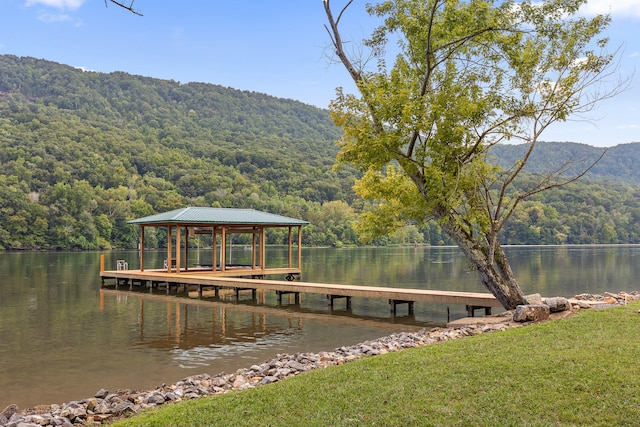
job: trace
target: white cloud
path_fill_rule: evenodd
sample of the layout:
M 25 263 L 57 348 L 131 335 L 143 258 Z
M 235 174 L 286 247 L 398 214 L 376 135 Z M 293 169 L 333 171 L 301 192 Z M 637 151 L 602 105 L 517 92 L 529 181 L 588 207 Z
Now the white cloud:
M 581 11 L 588 15 L 603 14 L 610 13 L 613 17 L 618 19 L 623 17 L 636 18 L 640 19 L 640 0 L 589 0 L 586 4 L 582 6 Z
M 61 9 L 75 10 L 82 6 L 85 0 L 26 0 L 26 5 L 27 7 L 35 5 L 42 5 L 54 8 Z
M 42 12 L 38 14 L 38 20 L 39 20 L 46 23 L 53 23 L 68 22 L 73 20 L 74 19 L 70 16 L 66 14 L 52 14 L 44 12 Z

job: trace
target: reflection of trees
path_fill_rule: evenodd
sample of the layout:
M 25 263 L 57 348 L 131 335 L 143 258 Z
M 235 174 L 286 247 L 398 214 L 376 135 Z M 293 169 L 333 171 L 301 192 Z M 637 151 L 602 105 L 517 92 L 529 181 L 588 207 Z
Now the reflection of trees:
M 98 256 L 94 253 L 24 252 L 26 253 L 0 253 L 0 291 L 3 295 L 0 299 L 0 342 L 14 342 L 15 337 L 29 337 L 28 340 L 19 340 L 24 350 L 29 349 L 34 352 L 49 351 L 48 345 L 55 341 L 81 345 L 85 342 L 81 335 L 73 336 L 74 332 L 81 328 L 77 319 L 90 319 L 96 308 L 85 302 L 95 300 L 99 287 L 99 279 L 94 272 L 98 271 Z
M 479 291 L 476 277 L 456 248 L 419 247 L 415 248 L 401 248 L 310 249 L 303 252 L 303 280 L 320 282 L 463 291 Z M 514 271 L 521 279 L 524 293 L 540 293 L 545 296 L 573 296 L 580 293 L 600 293 L 607 291 L 633 290 L 640 271 L 640 265 L 634 257 L 637 252 L 637 247 L 595 245 L 591 246 L 571 246 L 507 247 Z
M 638 250 L 632 246 L 609 246 L 598 245 L 592 246 L 514 247 L 508 249 L 514 260 L 514 270 L 522 279 L 523 289 L 529 293 L 537 292 L 545 296 L 551 296 L 560 295 L 569 297 L 582 293 L 602 293 L 606 291 L 616 292 L 625 290 L 630 291 L 638 287 L 635 283 L 640 268 L 634 258 Z
M 399 248 L 365 248 L 334 250 L 313 249 L 303 254 L 303 278 L 308 281 L 319 282 L 428 289 L 437 289 L 478 291 L 477 277 L 471 273 L 463 256 L 457 248 L 401 247 Z

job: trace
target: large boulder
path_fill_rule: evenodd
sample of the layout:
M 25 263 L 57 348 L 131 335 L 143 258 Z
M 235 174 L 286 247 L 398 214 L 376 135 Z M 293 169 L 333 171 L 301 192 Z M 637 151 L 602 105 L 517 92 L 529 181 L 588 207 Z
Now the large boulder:
M 11 404 L 5 408 L 0 414 L 4 416 L 6 419 L 10 419 L 12 415 L 18 412 L 19 410 L 18 406 L 14 404 Z
M 550 309 L 548 305 L 544 304 L 537 304 L 533 305 L 518 305 L 515 310 L 513 317 L 513 321 L 518 322 L 532 322 L 545 320 L 549 319 Z
M 544 298 L 544 304 L 549 306 L 550 312 L 553 313 L 560 312 L 573 309 L 571 303 L 567 298 L 559 297 L 554 297 L 550 298 Z
M 525 295 L 525 300 L 528 304 L 532 305 L 536 305 L 543 304 L 543 300 L 541 295 L 538 293 L 534 293 L 536 294 Z

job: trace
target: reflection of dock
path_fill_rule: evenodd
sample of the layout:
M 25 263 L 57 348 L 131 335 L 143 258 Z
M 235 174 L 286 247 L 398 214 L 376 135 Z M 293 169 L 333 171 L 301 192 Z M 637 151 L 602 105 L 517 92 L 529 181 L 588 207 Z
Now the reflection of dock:
M 465 305 L 471 317 L 476 309 L 485 309 L 486 314 L 490 313 L 491 307 L 501 307 L 500 303 L 489 293 L 462 292 L 366 286 L 271 280 L 236 277 L 221 277 L 213 272 L 199 271 L 184 271 L 177 273 L 162 271 L 118 270 L 120 271 L 101 271 L 103 286 L 106 279 L 114 279 L 117 285 L 128 285 L 131 290 L 135 287 L 149 287 L 165 286 L 168 294 L 171 287 L 186 286 L 197 287 L 198 295 L 202 296 L 204 289 L 213 289 L 217 297 L 219 289 L 232 289 L 238 298 L 240 291 L 251 291 L 254 299 L 257 292 L 271 291 L 276 293 L 280 303 L 283 295 L 292 294 L 298 303 L 300 293 L 325 294 L 332 307 L 335 299 L 344 298 L 348 309 L 351 305 L 351 297 L 385 299 L 389 301 L 391 312 L 395 315 L 398 304 L 408 304 L 409 314 L 413 314 L 413 302 L 420 302 Z
M 179 306 L 211 309 L 217 311 L 218 317 L 216 321 L 220 324 L 220 333 L 227 334 L 230 326 L 226 320 L 229 313 L 240 313 L 255 316 L 262 332 L 268 330 L 263 325 L 268 318 L 275 317 L 288 319 L 289 328 L 301 328 L 304 321 L 312 321 L 337 324 L 364 328 L 387 329 L 391 332 L 398 332 L 398 323 L 391 323 L 379 318 L 367 316 L 350 314 L 342 310 L 334 312 L 339 315 L 332 315 L 325 312 L 306 310 L 294 305 L 285 305 L 286 309 L 269 305 L 256 305 L 248 301 L 240 303 L 231 303 L 219 300 L 193 298 L 185 294 L 175 295 L 152 294 L 147 292 L 129 292 L 124 290 L 102 288 L 100 292 L 101 300 L 106 296 L 121 298 L 132 298 L 139 299 L 142 305 L 144 301 L 153 302 L 163 302 L 174 305 L 177 311 Z M 410 322 L 404 326 L 412 330 L 427 326 L 437 326 L 433 324 L 419 323 Z
M 254 342 L 256 331 L 261 335 L 268 335 L 278 333 L 280 328 L 268 327 L 266 319 L 266 314 L 247 312 L 252 320 L 247 324 L 237 325 L 227 320 L 227 311 L 236 311 L 227 304 L 212 304 L 205 301 L 158 295 L 128 292 L 106 289 L 100 289 L 100 296 L 101 311 L 105 309 L 105 297 L 114 297 L 117 301 L 128 300 L 137 300 L 137 322 L 139 330 L 138 339 L 147 347 L 152 348 L 169 349 L 177 347 L 186 348 L 191 348 L 199 346 L 224 345 L 230 341 L 237 342 Z M 163 311 L 167 317 L 164 332 L 161 321 L 156 325 L 145 320 L 148 315 L 145 303 L 155 302 L 166 303 Z M 201 324 L 201 319 L 196 316 L 202 306 L 210 309 L 206 325 Z M 292 328 L 300 328 L 292 319 L 288 327 Z M 152 331 L 154 327 L 160 326 L 160 333 Z
M 162 293 L 154 293 L 102 288 L 100 292 L 100 311 L 122 311 L 122 305 L 126 305 L 126 312 L 129 319 L 128 327 L 133 346 L 171 352 L 174 363 L 182 367 L 214 366 L 222 371 L 229 369 L 228 364 L 239 367 L 243 365 L 233 359 L 261 355 L 268 357 L 285 348 L 298 348 L 302 351 L 304 347 L 296 347 L 307 332 L 316 330 L 318 324 L 334 325 L 332 336 L 348 337 L 355 327 L 356 331 L 369 329 L 391 333 L 402 331 L 416 331 L 422 328 L 437 326 L 432 324 L 404 323 L 389 322 L 379 318 L 346 314 L 333 315 L 323 311 L 308 311 L 296 305 L 288 305 L 284 308 L 271 305 L 258 305 L 246 299 L 234 303 L 218 300 L 196 298 L 185 293 L 166 295 Z M 312 344 L 325 343 L 321 334 Z M 265 298 L 259 293 L 258 301 Z
M 119 311 L 124 303 L 129 317 L 128 329 L 133 347 L 152 349 L 170 353 L 174 364 L 182 368 L 201 368 L 205 366 L 216 366 L 220 369 L 227 369 L 230 362 L 233 367 L 238 363 L 230 361 L 245 354 L 261 353 L 271 348 L 286 345 L 302 332 L 303 326 L 302 319 L 290 316 L 276 318 L 265 312 L 260 313 L 242 309 L 232 304 L 180 297 L 106 289 L 100 289 L 100 311 Z M 283 310 L 272 309 L 274 313 Z

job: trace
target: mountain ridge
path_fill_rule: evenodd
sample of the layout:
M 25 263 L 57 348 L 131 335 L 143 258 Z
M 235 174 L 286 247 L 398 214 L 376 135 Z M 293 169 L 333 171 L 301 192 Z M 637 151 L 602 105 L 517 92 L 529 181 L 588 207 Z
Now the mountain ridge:
M 340 130 L 331 122 L 328 111 L 298 101 L 206 83 L 185 83 L 133 75 L 123 72 L 99 73 L 41 59 L 0 54 L 0 248 L 90 249 L 116 247 L 136 247 L 136 230 L 125 223 L 129 219 L 189 205 L 252 208 L 310 221 L 304 244 L 321 245 L 356 244 L 358 238 L 351 225 L 355 213 L 361 212 L 366 204 L 355 196 L 351 187 L 359 174 L 348 166 L 334 167 Z M 585 177 L 584 186 L 571 189 L 583 199 L 601 190 L 583 191 L 585 185 L 604 186 L 622 197 L 607 203 L 625 214 L 624 228 L 629 226 L 636 197 L 632 187 L 640 184 L 640 173 L 632 167 L 640 161 L 640 142 L 613 146 Z M 584 144 L 541 142 L 526 168 L 529 173 L 546 173 L 577 159 L 587 159 L 575 165 L 588 165 L 604 149 Z M 377 243 L 424 241 L 435 245 L 449 242 L 433 224 Z M 517 145 L 495 146 L 489 154 L 506 167 L 523 148 Z M 568 237 L 563 241 L 588 241 L 587 237 Z M 565 230 L 559 234 L 580 236 L 580 231 Z M 623 237 L 624 243 L 636 239 Z

